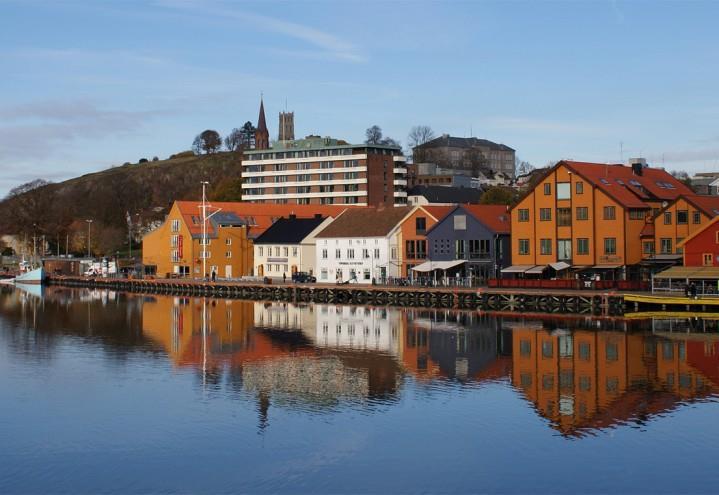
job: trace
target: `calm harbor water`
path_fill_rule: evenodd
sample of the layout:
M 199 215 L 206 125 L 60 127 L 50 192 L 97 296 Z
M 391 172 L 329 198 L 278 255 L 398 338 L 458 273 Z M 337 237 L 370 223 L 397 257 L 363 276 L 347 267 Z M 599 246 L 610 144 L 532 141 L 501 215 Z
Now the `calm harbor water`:
M 198 299 L 54 288 L 36 294 L 4 287 L 0 291 L 0 493 L 157 493 L 315 492 L 690 493 L 715 493 L 719 488 L 716 455 L 719 451 L 719 337 L 714 320 L 604 321 L 583 318 L 543 320 L 436 311 Z

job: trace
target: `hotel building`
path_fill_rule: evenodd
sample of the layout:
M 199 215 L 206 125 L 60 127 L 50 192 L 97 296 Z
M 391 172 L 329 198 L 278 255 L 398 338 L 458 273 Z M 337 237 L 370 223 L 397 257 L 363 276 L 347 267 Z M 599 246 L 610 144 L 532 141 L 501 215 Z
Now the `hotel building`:
M 242 165 L 242 200 L 258 203 L 293 204 L 323 204 L 371 206 L 404 206 L 407 202 L 406 159 L 398 147 L 367 144 L 350 144 L 342 140 L 310 136 L 301 140 L 279 142 L 273 149 L 244 151 Z

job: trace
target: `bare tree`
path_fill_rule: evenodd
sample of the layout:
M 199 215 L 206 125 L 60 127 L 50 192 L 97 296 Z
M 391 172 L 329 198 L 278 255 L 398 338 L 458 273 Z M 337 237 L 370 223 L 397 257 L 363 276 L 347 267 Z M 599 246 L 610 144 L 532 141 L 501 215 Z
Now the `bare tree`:
M 365 144 L 381 144 L 383 137 L 381 127 L 374 125 L 366 130 L 366 137 Z
M 414 148 L 427 142 L 432 140 L 435 136 L 433 131 L 430 126 L 424 125 L 418 125 L 411 128 L 408 137 L 408 144 L 410 148 Z
M 379 144 L 386 146 L 392 146 L 396 147 L 401 148 L 401 143 L 398 141 L 390 137 L 386 137 L 381 140 Z
M 515 159 L 515 176 L 521 176 L 526 174 L 532 171 L 535 167 L 528 162 L 521 160 L 521 158 L 517 156 Z
M 238 151 L 242 149 L 243 145 L 243 133 L 241 129 L 235 128 L 224 139 L 225 148 L 230 151 Z
M 222 139 L 218 132 L 213 130 L 205 130 L 194 139 L 193 144 L 193 149 L 196 154 L 200 154 L 204 153 L 209 154 L 214 153 L 220 149 L 222 145 Z
M 22 184 L 11 189 L 8 193 L 5 199 L 9 199 L 42 187 L 52 184 L 53 183 L 44 179 L 35 179 L 35 180 Z

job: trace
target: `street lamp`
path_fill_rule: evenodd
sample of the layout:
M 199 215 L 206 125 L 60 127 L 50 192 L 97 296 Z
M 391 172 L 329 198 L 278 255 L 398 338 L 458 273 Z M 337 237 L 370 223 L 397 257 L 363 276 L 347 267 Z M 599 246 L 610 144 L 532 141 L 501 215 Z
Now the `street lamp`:
M 87 251 L 87 255 L 89 259 L 91 256 L 91 241 L 90 243 L 91 237 L 91 225 L 93 221 L 92 219 L 85 219 L 88 224 L 88 230 Z

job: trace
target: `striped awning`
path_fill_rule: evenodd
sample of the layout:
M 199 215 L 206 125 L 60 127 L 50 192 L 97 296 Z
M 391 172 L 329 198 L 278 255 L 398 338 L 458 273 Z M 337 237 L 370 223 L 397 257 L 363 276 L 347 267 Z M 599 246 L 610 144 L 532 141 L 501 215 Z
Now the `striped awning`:
M 501 272 L 504 273 L 524 273 L 528 270 L 536 266 L 534 265 L 514 265 L 502 269 Z

